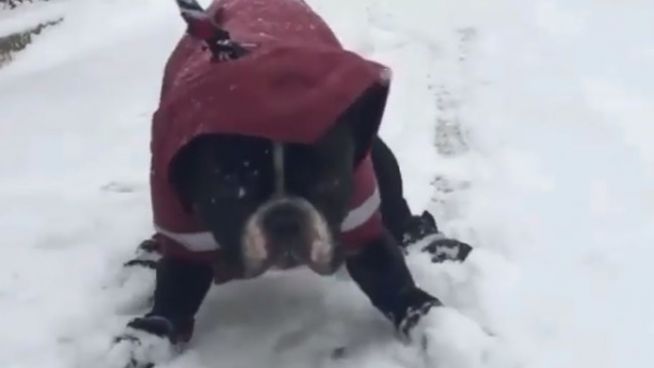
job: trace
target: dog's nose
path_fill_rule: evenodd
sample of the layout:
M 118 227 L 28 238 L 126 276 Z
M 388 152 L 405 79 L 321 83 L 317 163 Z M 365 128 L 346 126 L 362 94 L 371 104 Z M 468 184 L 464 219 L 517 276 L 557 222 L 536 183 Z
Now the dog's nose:
M 282 203 L 274 206 L 267 211 L 263 220 L 263 225 L 267 232 L 275 236 L 282 238 L 286 238 L 299 235 L 302 230 L 302 225 L 303 215 L 301 210 L 292 204 L 288 203 Z

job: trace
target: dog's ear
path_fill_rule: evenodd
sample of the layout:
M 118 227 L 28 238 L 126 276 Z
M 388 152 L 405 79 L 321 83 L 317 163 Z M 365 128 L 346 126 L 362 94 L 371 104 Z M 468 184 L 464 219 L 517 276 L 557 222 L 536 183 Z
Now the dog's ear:
M 355 153 L 354 162 L 356 166 L 369 152 L 371 144 L 379 129 L 385 108 L 390 86 L 379 83 L 377 83 L 365 91 L 346 111 L 339 120 L 349 125 L 354 138 L 355 148 Z

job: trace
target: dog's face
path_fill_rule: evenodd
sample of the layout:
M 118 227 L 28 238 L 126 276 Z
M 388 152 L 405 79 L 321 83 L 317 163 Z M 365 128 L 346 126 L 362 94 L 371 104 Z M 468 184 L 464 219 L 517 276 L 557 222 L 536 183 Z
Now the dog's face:
M 339 123 L 318 142 L 311 145 L 289 144 L 281 145 L 266 139 L 229 135 L 199 137 L 188 146 L 174 163 L 173 178 L 181 196 L 202 222 L 207 226 L 230 259 L 241 262 L 247 277 L 258 276 L 273 265 L 284 269 L 304 263 L 319 274 L 333 273 L 340 263 L 338 240 L 340 225 L 347 213 L 349 200 L 353 188 L 354 140 L 347 123 Z

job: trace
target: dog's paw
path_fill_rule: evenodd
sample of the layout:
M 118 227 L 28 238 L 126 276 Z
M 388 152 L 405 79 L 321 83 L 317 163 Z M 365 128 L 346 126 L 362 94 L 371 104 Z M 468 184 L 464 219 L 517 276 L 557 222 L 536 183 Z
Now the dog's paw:
M 430 254 L 432 262 L 437 263 L 441 263 L 447 261 L 456 261 L 460 262 L 464 261 L 472 251 L 474 249 L 469 245 L 460 241 L 448 238 L 441 237 L 433 240 L 421 250 Z
M 154 238 L 145 240 L 138 246 L 134 256 L 132 259 L 124 263 L 124 267 L 143 267 L 153 269 L 155 269 L 158 262 L 161 258 L 161 252 L 160 247 L 157 241 Z
M 156 365 L 170 361 L 181 352 L 183 346 L 175 337 L 175 329 L 172 323 L 165 318 L 157 317 L 146 317 L 142 318 L 136 318 L 129 323 L 123 334 L 116 337 L 110 353 L 110 358 L 113 363 L 112 366 L 124 368 L 150 368 Z
M 115 278 L 109 282 L 118 288 L 114 298 L 117 312 L 121 314 L 138 314 L 151 307 L 153 301 L 153 297 L 156 281 L 156 274 L 155 270 L 161 258 L 159 246 L 155 239 L 151 238 L 140 243 L 134 253 L 133 257 L 128 261 L 123 263 L 122 267 L 116 269 Z
M 493 344 L 493 338 L 483 331 L 477 323 L 453 309 L 445 307 L 435 307 L 430 309 L 419 317 L 408 331 L 407 336 L 411 344 L 417 345 L 425 355 L 426 360 L 435 366 L 446 368 L 454 367 L 459 368 L 472 368 L 487 367 L 489 363 L 489 357 Z
M 434 298 L 430 298 L 419 302 L 419 303 L 413 302 L 414 307 L 409 307 L 404 314 L 404 317 L 396 323 L 397 330 L 403 340 L 410 341 L 412 340 L 412 332 L 420 321 L 428 314 L 431 309 L 442 305 L 440 301 Z M 424 295 L 429 296 L 420 289 L 416 294 L 420 296 Z
M 167 338 L 151 334 L 147 332 L 128 328 L 124 333 L 115 339 L 108 358 L 111 362 L 111 367 L 120 368 L 151 368 L 158 364 L 162 364 L 171 360 L 179 353 L 179 348 L 171 343 Z

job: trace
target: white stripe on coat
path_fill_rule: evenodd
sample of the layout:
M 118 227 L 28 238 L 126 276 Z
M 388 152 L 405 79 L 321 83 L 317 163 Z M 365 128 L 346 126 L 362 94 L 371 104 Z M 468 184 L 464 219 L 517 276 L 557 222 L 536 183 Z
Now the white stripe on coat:
M 341 225 L 341 231 L 345 232 L 353 230 L 362 225 L 372 217 L 378 209 L 381 203 L 381 199 L 378 186 L 375 186 L 375 192 L 360 205 L 356 208 L 352 209 L 348 214 Z
M 173 240 L 192 252 L 201 252 L 214 251 L 220 249 L 220 247 L 213 236 L 209 231 L 190 233 L 180 233 L 167 230 L 155 224 L 155 228 L 157 232 Z
M 202 252 L 219 250 L 221 248 L 213 236 L 209 231 L 190 233 L 181 233 L 170 231 L 155 224 L 155 228 L 157 232 L 173 240 L 192 252 Z M 353 230 L 364 224 L 372 217 L 379 207 L 381 203 L 380 191 L 376 187 L 374 193 L 359 206 L 348 213 L 341 226 L 341 231 L 346 232 Z

